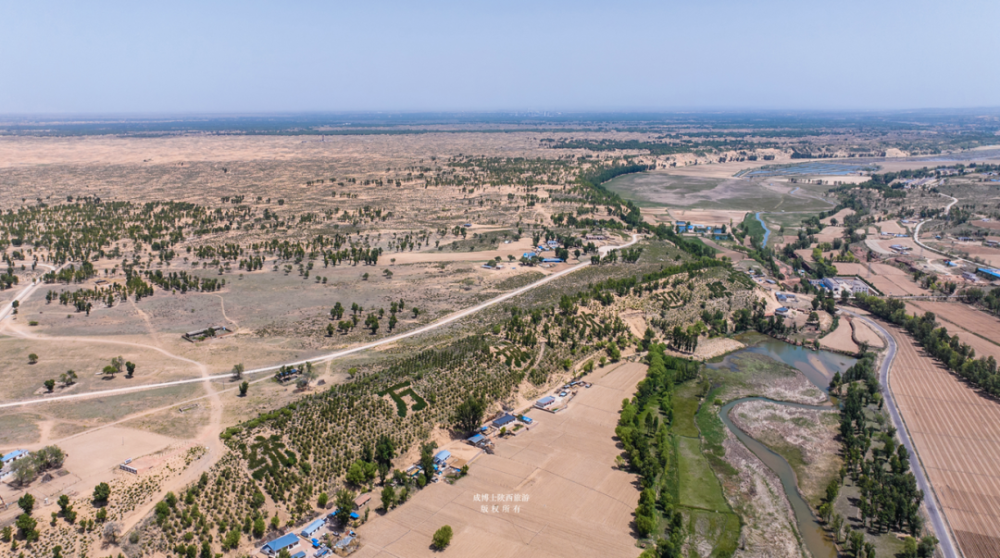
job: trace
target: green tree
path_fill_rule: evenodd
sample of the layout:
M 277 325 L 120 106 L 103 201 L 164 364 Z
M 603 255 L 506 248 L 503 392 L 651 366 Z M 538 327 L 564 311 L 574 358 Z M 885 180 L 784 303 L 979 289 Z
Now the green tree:
M 337 508 L 336 513 L 336 517 L 341 524 L 345 524 L 349 521 L 354 505 L 355 494 L 351 490 L 342 489 L 337 492 L 335 502 Z
M 389 436 L 385 434 L 381 434 L 378 439 L 375 446 L 375 452 L 374 456 L 376 463 L 388 466 L 391 466 L 392 459 L 395 457 L 395 447 L 393 442 Z
M 485 402 L 478 398 L 470 395 L 467 399 L 457 406 L 453 417 L 453 421 L 457 428 L 464 432 L 470 432 L 478 428 L 483 418 L 486 407 Z
M 436 443 L 431 443 L 423 444 L 421 448 L 420 460 L 420 464 L 426 476 L 425 481 L 433 475 L 434 470 L 433 453 L 437 446 Z
M 136 366 L 137 365 L 133 363 L 129 361 L 125 363 L 125 367 L 127 372 L 125 377 L 131 378 L 133 377 L 135 372 Z
M 110 365 L 106 365 L 101 372 L 105 375 L 110 376 L 112 379 L 118 371 L 114 366 Z
M 35 505 L 35 499 L 30 493 L 26 493 L 18 499 L 18 505 L 26 515 L 31 515 L 32 512 Z
M 619 349 L 616 343 L 610 342 L 607 347 L 607 352 L 609 359 L 613 362 L 617 362 L 621 358 L 621 354 Z
M 254 509 L 258 509 L 263 506 L 265 502 L 265 498 L 263 494 L 259 491 L 255 491 L 252 497 L 251 502 L 251 507 Z
M 243 363 L 238 363 L 233 366 L 232 372 L 232 376 L 234 380 L 241 380 L 245 371 L 245 367 Z
M 38 355 L 34 353 L 30 353 L 28 356 L 28 363 L 32 365 L 37 363 L 39 359 Z
M 96 486 L 93 492 L 93 499 L 95 503 L 100 504 L 106 503 L 110 496 L 111 492 L 110 486 L 106 482 L 102 482 Z M 173 493 L 169 493 L 168 496 L 171 494 Z
M 377 465 L 360 460 L 356 460 L 349 468 L 346 477 L 347 482 L 359 487 L 363 486 L 374 479 L 377 473 Z
M 382 507 L 387 511 L 391 509 L 395 504 L 396 500 L 396 496 L 395 491 L 391 484 L 384 487 L 381 493 L 381 497 Z
M 56 382 L 54 379 L 49 379 L 45 381 L 44 380 L 43 385 L 49 393 L 53 392 Z
M 438 550 L 442 550 L 450 544 L 453 536 L 453 529 L 448 525 L 444 525 L 435 532 L 432 539 L 433 546 Z
M 826 501 L 832 503 L 836 500 L 839 493 L 840 486 L 839 479 L 834 478 L 830 481 L 826 488 Z
M 252 531 L 254 537 L 260 539 L 264 534 L 266 529 L 266 525 L 264 519 L 259 516 L 254 520 Z
M 241 537 L 241 533 L 239 529 L 233 529 L 228 532 L 225 537 L 223 541 L 223 547 L 226 549 L 234 549 L 238 547 Z
M 248 381 L 243 381 L 239 386 L 239 394 L 241 397 L 246 396 L 249 386 L 250 385 Z
M 19 515 L 15 523 L 16 526 L 22 534 L 23 537 L 29 540 L 33 540 L 35 537 L 35 530 L 37 526 L 37 521 L 26 513 Z
M 329 497 L 327 493 L 324 492 L 319 495 L 318 500 L 318 506 L 321 508 L 326 508 L 327 505 L 329 500 Z

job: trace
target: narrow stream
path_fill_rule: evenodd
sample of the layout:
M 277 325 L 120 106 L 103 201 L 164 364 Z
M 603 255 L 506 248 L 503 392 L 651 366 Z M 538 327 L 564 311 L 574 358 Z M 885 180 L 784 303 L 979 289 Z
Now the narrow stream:
M 721 408 L 719 415 L 726 427 L 767 466 L 777 475 L 792 509 L 800 536 L 804 545 L 813 558 L 837 558 L 836 549 L 830 537 L 820 524 L 808 504 L 799 492 L 794 471 L 785 459 L 738 428 L 729 418 L 730 411 L 737 405 L 745 401 L 762 400 L 785 406 L 804 409 L 830 410 L 830 406 L 817 406 L 778 401 L 760 397 L 748 397 L 731 401 Z M 834 371 L 845 371 L 856 359 L 825 351 L 816 352 L 775 340 L 766 340 L 735 353 L 716 366 L 727 367 L 732 366 L 728 358 L 743 352 L 751 352 L 765 355 L 799 369 L 812 383 L 825 392 Z
M 762 244 L 762 248 L 766 246 L 771 232 L 764 221 L 762 220 L 761 215 L 762 212 L 756 212 L 755 215 L 756 219 L 760 222 L 765 232 Z
M 768 467 L 778 476 L 786 496 L 791 506 L 802 542 L 813 558 L 837 558 L 836 549 L 830 537 L 817 520 L 808 504 L 798 491 L 795 473 L 785 459 L 745 433 L 730 420 L 729 414 L 733 407 L 745 401 L 763 400 L 778 404 L 800 408 L 829 410 L 829 407 L 819 407 L 789 403 L 757 397 L 749 397 L 735 400 L 723 406 L 720 412 L 720 418 L 729 430 Z

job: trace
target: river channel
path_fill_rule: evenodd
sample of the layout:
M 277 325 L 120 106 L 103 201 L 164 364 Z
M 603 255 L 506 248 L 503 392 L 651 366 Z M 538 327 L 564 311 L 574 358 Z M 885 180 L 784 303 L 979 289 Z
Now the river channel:
M 738 428 L 729 418 L 730 411 L 737 405 L 745 401 L 764 400 L 780 405 L 805 409 L 831 410 L 831 406 L 813 406 L 773 400 L 759 397 L 746 397 L 729 402 L 720 409 L 720 418 L 729 430 L 778 476 L 786 496 L 791 506 L 802 542 L 813 558 L 837 558 L 837 552 L 832 540 L 819 523 L 808 504 L 799 492 L 794 471 L 785 459 Z M 827 351 L 813 351 L 775 340 L 767 339 L 727 356 L 722 362 L 711 367 L 731 367 L 730 358 L 746 351 L 764 355 L 799 369 L 815 386 L 826 392 L 833 373 L 838 371 L 842 373 L 854 363 L 855 359 Z

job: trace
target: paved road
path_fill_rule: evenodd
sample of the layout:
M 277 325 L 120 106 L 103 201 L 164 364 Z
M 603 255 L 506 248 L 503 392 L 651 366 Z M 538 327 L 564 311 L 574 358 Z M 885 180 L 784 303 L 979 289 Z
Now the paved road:
M 23 301 L 37 290 L 44 283 L 39 279 L 35 279 L 32 283 L 24 288 L 8 303 L 0 310 L 0 320 L 4 319 L 8 316 L 12 314 L 14 301 Z M 56 272 L 69 264 L 65 264 L 56 268 L 46 264 L 39 263 L 38 267 L 45 267 Z
M 890 370 L 897 351 L 897 345 L 891 334 L 872 320 L 850 312 L 856 319 L 861 320 L 878 332 L 887 340 L 887 351 L 879 372 L 880 384 L 893 424 L 896 428 L 902 441 L 908 452 L 910 464 L 919 489 L 923 491 L 925 504 L 934 532 L 940 541 L 939 548 L 945 558 L 960 558 L 961 554 L 956 549 L 952 541 L 951 534 L 943 514 L 939 507 L 931 486 L 924 472 L 923 467 L 895 401 L 890 386 Z
M 298 366 L 309 362 L 318 363 L 333 360 L 432 331 L 541 286 L 554 280 L 590 266 L 591 262 L 587 261 L 547 276 L 535 282 L 489 300 L 480 304 L 454 313 L 434 322 L 407 332 L 384 338 L 374 342 L 308 359 L 244 371 L 244 375 L 275 371 L 282 366 Z M 228 378 L 232 375 L 227 373 L 161 383 L 44 398 L 38 398 L 0 404 L 0 409 L 4 408 L 94 397 L 100 397 L 130 392 L 141 391 L 189 383 L 204 382 Z M 633 233 L 631 241 L 619 246 L 605 246 L 600 248 L 600 253 L 605 254 L 611 250 L 624 248 L 634 245 L 641 236 Z M 18 296 L 19 300 L 31 293 L 27 289 Z M 30 289 L 35 289 L 38 285 L 33 285 Z M 0 314 L 1 320 L 5 314 Z
M 914 231 L 913 237 L 916 244 L 929 251 L 949 257 L 954 261 L 959 261 L 977 265 L 976 263 L 961 258 L 953 257 L 946 253 L 926 245 L 919 240 L 919 235 L 923 224 L 931 220 L 931 218 L 918 223 Z M 942 196 L 951 198 L 952 202 L 947 205 L 944 213 L 947 214 L 950 210 L 958 201 L 958 199 L 941 193 Z

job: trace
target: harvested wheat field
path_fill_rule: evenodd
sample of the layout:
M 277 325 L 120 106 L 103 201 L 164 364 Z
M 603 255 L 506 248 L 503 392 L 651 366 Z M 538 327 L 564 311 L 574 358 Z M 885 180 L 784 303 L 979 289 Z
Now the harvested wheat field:
M 834 263 L 839 275 L 846 276 L 853 276 L 868 277 L 868 270 L 866 264 L 856 263 Z
M 921 315 L 928 311 L 934 313 L 940 325 L 946 328 L 950 334 L 959 336 L 961 342 L 966 343 L 975 350 L 977 356 L 992 356 L 1000 361 L 1000 341 L 996 341 L 1000 336 L 1000 322 L 987 314 L 969 307 L 963 304 L 940 302 L 929 302 L 922 301 L 907 303 L 907 312 Z
M 893 295 L 897 296 L 908 295 L 918 295 L 927 294 L 927 292 L 914 282 L 910 278 L 905 271 L 890 265 L 878 263 L 871 264 L 873 275 L 869 278 L 865 279 L 885 295 Z
M 856 214 L 854 210 L 850 208 L 844 208 L 835 214 L 821 220 L 820 222 L 825 225 L 831 225 L 831 219 L 837 219 L 837 223 L 843 223 L 844 219 L 848 216 Z
M 853 339 L 853 332 L 850 324 L 846 318 L 842 317 L 838 326 L 834 331 L 828 334 L 819 340 L 822 347 L 828 349 L 840 352 L 851 353 L 857 353 L 858 347 Z
M 912 304 L 924 311 L 933 312 L 938 319 L 949 323 L 943 325 L 954 325 L 971 331 L 996 343 L 1000 343 L 1000 321 L 995 317 L 964 304 L 944 302 L 919 301 Z
M 1000 434 L 1000 403 L 981 395 L 924 353 L 909 336 L 896 327 L 890 330 L 900 347 L 892 367 L 890 386 L 927 474 L 959 545 L 967 558 L 1000 558 Z
M 897 221 L 883 221 L 877 224 L 881 232 L 885 232 L 895 234 L 905 234 L 909 231 L 901 224 Z
M 885 347 L 885 343 L 879 335 L 864 322 L 856 319 L 851 321 L 855 343 L 859 343 L 866 342 L 870 348 L 880 349 Z
M 631 516 L 640 496 L 635 486 L 636 476 L 614 468 L 614 457 L 620 453 L 613 438 L 622 399 L 629 397 L 645 374 L 645 365 L 630 363 L 595 375 L 593 388 L 582 390 L 566 411 L 558 414 L 533 413 L 538 426 L 514 438 L 497 442 L 495 455 L 483 454 L 471 463 L 469 475 L 452 485 L 441 483 L 419 492 L 405 505 L 358 528 L 363 544 L 358 557 L 390 557 L 435 556 L 430 544 L 432 533 L 444 524 L 450 525 L 456 533 L 447 553 L 457 556 L 526 557 L 577 557 L 637 556 Z M 482 502 L 482 495 L 520 495 L 520 501 Z
M 844 227 L 838 226 L 825 226 L 820 233 L 816 235 L 816 240 L 821 243 L 826 242 L 832 243 L 836 238 L 844 239 Z

